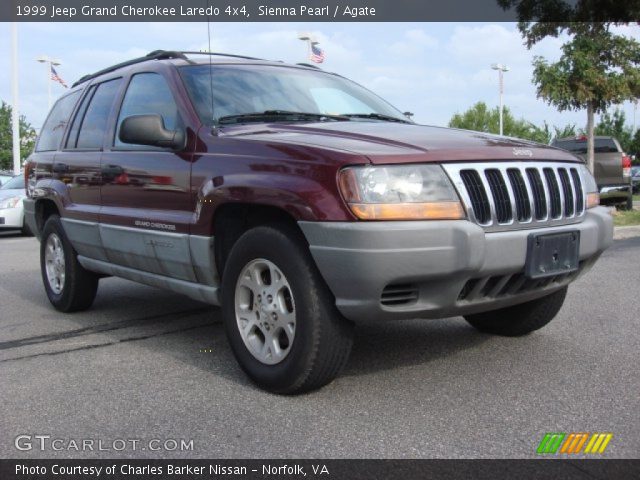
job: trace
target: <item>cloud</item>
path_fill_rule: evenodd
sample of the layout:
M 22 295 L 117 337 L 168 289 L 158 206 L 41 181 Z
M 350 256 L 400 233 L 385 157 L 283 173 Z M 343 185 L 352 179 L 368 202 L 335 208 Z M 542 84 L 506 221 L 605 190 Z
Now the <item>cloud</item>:
M 428 49 L 432 49 L 437 47 L 439 43 L 437 38 L 427 34 L 423 29 L 411 29 L 406 32 L 401 40 L 395 42 L 388 46 L 386 49 L 389 54 L 408 57 L 413 57 L 422 54 Z

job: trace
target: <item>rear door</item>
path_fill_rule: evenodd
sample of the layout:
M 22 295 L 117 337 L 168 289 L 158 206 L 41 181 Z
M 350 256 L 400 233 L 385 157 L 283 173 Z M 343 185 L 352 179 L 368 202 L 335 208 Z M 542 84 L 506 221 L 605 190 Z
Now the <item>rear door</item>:
M 104 137 L 114 104 L 115 99 L 122 84 L 121 77 L 91 85 L 87 90 L 75 114 L 61 151 L 56 155 L 53 167 L 53 178 L 65 183 L 69 202 L 65 207 L 65 213 L 62 220 L 67 234 L 80 255 L 101 260 L 107 260 L 101 244 L 98 228 L 100 201 L 100 184 L 101 180 L 100 163 Z
M 164 148 L 122 143 L 119 138 L 119 129 L 124 119 L 132 115 L 157 114 L 161 116 L 166 129 L 183 128 L 183 121 L 169 83 L 161 73 L 143 72 L 132 75 L 121 103 L 117 119 L 102 157 L 101 214 L 101 237 L 110 262 L 139 270 L 190 281 L 196 280 L 191 263 L 189 243 L 189 230 L 193 217 L 190 187 L 191 155 L 185 151 L 177 152 Z

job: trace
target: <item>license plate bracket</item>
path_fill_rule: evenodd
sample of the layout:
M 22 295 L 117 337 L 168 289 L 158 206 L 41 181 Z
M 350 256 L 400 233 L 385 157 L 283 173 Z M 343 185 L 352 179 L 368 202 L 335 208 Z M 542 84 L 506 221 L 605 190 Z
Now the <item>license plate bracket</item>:
M 580 231 L 576 230 L 562 232 L 546 234 L 541 234 L 531 233 L 528 237 L 527 254 L 525 266 L 525 274 L 527 278 L 536 279 L 568 273 L 578 270 L 579 264 Z

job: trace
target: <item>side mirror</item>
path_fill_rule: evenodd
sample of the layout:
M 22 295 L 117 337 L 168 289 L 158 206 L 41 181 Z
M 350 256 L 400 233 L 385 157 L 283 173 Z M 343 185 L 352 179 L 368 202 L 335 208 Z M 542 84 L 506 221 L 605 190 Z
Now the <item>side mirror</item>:
M 178 150 L 184 148 L 185 138 L 185 134 L 182 129 L 168 130 L 164 127 L 164 122 L 161 116 L 157 114 L 147 114 L 145 115 L 133 115 L 125 118 L 120 125 L 119 138 L 123 143 L 154 146 Z

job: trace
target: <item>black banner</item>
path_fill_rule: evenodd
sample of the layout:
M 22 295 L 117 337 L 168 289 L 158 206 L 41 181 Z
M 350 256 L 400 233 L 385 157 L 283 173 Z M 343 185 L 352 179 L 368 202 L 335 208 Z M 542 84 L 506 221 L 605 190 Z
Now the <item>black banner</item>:
M 424 479 L 484 479 L 491 480 L 509 478 L 521 480 L 530 479 L 542 480 L 549 479 L 570 480 L 588 478 L 628 480 L 640 478 L 640 460 L 400 460 L 182 460 L 68 460 L 13 460 L 0 460 L 0 480 L 24 480 L 49 479 L 80 480 L 97 479 L 112 480 L 205 479 L 223 478 L 228 479 L 325 479 L 329 480 Z
M 502 0 L 266 0 L 1 0 L 0 5 L 0 21 L 52 22 L 166 21 L 267 22 L 409 22 L 431 22 L 456 21 L 460 22 L 538 20 L 537 15 L 544 15 L 543 21 L 637 21 L 638 0 L 626 0 L 625 8 L 616 8 L 616 2 L 597 0 L 586 3 L 582 0 L 562 0 L 554 2 L 555 8 L 539 10 L 534 0 L 508 1 Z

